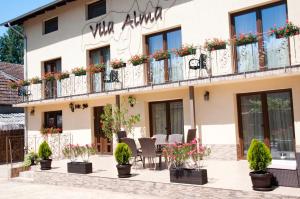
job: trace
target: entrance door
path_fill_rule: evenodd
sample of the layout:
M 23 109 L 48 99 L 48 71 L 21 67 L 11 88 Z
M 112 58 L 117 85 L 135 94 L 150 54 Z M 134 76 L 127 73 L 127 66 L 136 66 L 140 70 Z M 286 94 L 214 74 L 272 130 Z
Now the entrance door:
M 183 134 L 184 130 L 183 105 L 182 100 L 176 100 L 172 101 L 152 102 L 149 104 L 150 122 L 150 135 L 152 136 L 156 134 L 168 134 L 166 135 L 175 134 Z
M 104 107 L 100 106 L 102 107 L 94 107 L 94 130 L 95 144 L 98 152 L 102 154 L 112 154 L 112 143 L 105 135 L 101 127 L 102 127 L 101 116 L 103 112 Z
M 291 90 L 281 90 L 279 91 L 272 91 L 255 93 L 243 94 L 238 95 L 239 123 L 241 153 L 241 157 L 246 157 L 247 152 L 253 138 L 263 141 L 269 147 L 270 147 L 273 159 L 295 159 L 295 149 L 294 126 Z

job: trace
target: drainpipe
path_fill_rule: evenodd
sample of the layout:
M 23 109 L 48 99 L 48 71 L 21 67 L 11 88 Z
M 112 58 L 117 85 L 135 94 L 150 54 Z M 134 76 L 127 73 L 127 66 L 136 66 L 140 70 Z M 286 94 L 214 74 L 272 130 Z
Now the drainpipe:
M 24 44 L 24 79 L 26 80 L 28 79 L 27 56 L 27 38 L 25 34 L 20 32 L 13 27 L 10 23 L 7 23 L 8 27 L 12 29 L 12 30 L 23 38 Z M 25 119 L 24 136 L 25 154 L 29 153 L 28 152 L 28 108 L 26 107 L 24 107 Z

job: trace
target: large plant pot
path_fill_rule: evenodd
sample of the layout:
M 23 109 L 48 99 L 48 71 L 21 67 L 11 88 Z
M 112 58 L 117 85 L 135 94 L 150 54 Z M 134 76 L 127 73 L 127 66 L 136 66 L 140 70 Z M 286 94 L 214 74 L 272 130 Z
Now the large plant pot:
M 208 182 L 207 171 L 206 169 L 195 169 L 177 168 L 170 168 L 170 182 L 177 183 L 193 184 L 200 185 L 206 184 Z
M 251 176 L 251 180 L 253 185 L 253 190 L 260 191 L 269 191 L 273 190 L 272 184 L 272 180 L 273 176 L 271 173 L 267 172 L 250 172 L 249 175 Z
M 86 174 L 92 173 L 92 163 L 88 162 L 69 162 L 68 164 L 67 162 L 67 167 L 68 173 Z
M 46 160 L 41 160 L 40 162 L 41 170 L 50 170 L 51 168 L 52 159 L 44 159 Z
M 131 177 L 131 166 L 132 166 L 131 164 L 127 164 L 121 165 L 117 164 L 119 165 L 116 165 L 118 172 L 118 177 L 121 178 L 126 178 Z

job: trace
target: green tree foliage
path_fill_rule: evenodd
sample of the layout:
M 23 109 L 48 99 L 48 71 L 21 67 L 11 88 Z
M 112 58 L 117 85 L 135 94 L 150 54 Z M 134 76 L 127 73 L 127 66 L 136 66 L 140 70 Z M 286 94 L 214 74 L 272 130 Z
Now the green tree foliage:
M 247 157 L 249 164 L 250 169 L 257 172 L 262 171 L 266 171 L 266 169 L 270 164 L 272 160 L 272 157 L 269 148 L 262 142 L 256 139 L 251 140 L 251 144 L 248 151 Z
M 49 159 L 49 158 L 52 154 L 51 148 L 50 147 L 46 141 L 45 141 L 39 146 L 38 155 L 39 157 L 44 160 Z
M 23 64 L 23 57 L 24 51 L 23 47 L 24 45 L 24 41 L 21 35 L 17 34 L 12 28 L 9 28 L 7 32 L 7 33 L 0 37 L 0 61 L 18 64 Z M 23 32 L 23 28 L 20 26 L 13 26 L 15 27 L 13 28 L 22 33 Z
M 130 149 L 127 144 L 123 143 L 119 143 L 116 148 L 115 155 L 114 153 L 115 157 L 115 158 L 118 163 L 118 164 L 122 165 L 123 164 L 129 164 L 130 156 L 131 158 L 132 153 Z

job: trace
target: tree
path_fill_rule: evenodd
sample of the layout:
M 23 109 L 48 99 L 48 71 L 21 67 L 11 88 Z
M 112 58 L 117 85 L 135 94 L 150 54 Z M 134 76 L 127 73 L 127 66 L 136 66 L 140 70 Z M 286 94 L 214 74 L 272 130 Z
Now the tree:
M 23 47 L 24 45 L 23 41 L 23 37 L 15 32 L 12 28 L 9 28 L 7 32 L 7 33 L 0 37 L 0 61 L 18 64 L 23 64 L 23 57 L 24 51 Z M 22 33 L 23 32 L 23 28 L 20 26 L 13 26 L 15 27 L 13 28 Z

